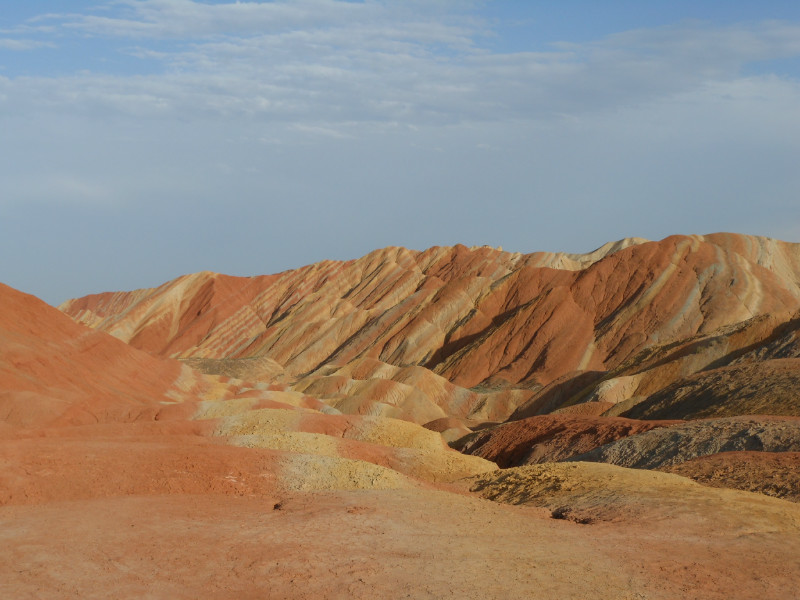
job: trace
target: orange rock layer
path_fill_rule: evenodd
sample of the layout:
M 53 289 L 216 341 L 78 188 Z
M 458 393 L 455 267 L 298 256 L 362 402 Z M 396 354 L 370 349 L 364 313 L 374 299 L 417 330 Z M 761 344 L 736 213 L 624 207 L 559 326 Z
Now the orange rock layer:
M 223 376 L 204 375 L 173 359 L 161 359 L 129 346 L 103 332 L 91 330 L 35 298 L 0 285 L 0 459 L 0 505 L 35 503 L 50 500 L 144 493 L 252 493 L 269 488 L 330 489 L 414 487 L 422 482 L 441 482 L 497 468 L 483 459 L 468 457 L 448 448 L 438 433 L 412 423 L 376 416 L 346 415 L 315 398 L 280 385 L 255 384 Z
M 657 242 L 634 239 L 607 245 L 588 255 L 518 254 L 488 248 L 436 247 L 422 252 L 390 247 L 349 262 L 327 261 L 271 276 L 240 278 L 205 272 L 184 276 L 154 289 L 94 295 L 66 302 L 60 308 L 78 321 L 108 332 L 135 347 L 160 356 L 232 362 L 249 358 L 252 364 L 269 365 L 268 378 L 303 384 L 327 397 L 336 396 L 338 386 L 351 387 L 366 403 L 350 399 L 350 412 L 370 412 L 369 397 L 403 397 L 425 413 L 418 416 L 399 407 L 394 414 L 420 422 L 445 416 L 502 420 L 517 407 L 527 406 L 519 416 L 537 415 L 588 401 L 594 404 L 576 411 L 585 414 L 617 414 L 668 385 L 769 336 L 800 309 L 800 245 L 734 233 L 700 236 L 673 236 Z M 394 368 L 422 367 L 454 384 L 449 400 L 425 395 L 414 400 L 393 376 L 377 376 L 386 381 L 356 385 L 346 373 L 371 360 Z M 464 390 L 481 385 L 480 393 L 511 386 L 525 391 L 480 414 L 464 407 Z

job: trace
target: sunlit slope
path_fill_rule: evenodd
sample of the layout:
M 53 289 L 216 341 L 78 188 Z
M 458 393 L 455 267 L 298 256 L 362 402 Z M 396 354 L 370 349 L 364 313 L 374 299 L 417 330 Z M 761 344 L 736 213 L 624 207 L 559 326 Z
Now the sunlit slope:
M 388 415 L 423 422 L 439 413 L 474 420 L 502 420 L 516 408 L 521 418 L 590 402 L 590 406 L 571 409 L 593 414 L 619 414 L 670 384 L 712 365 L 722 366 L 752 346 L 769 342 L 796 314 L 800 306 L 800 245 L 738 234 L 717 234 L 702 236 L 673 236 L 657 242 L 635 239 L 612 243 L 586 255 L 510 253 L 487 247 L 436 247 L 422 252 L 389 247 L 348 262 L 327 261 L 271 276 L 240 278 L 204 272 L 178 278 L 155 289 L 99 294 L 65 302 L 60 308 L 75 319 L 157 355 L 184 358 L 208 372 L 228 372 L 263 381 L 299 382 L 352 412 Z M 464 409 L 466 393 L 455 388 L 446 400 L 436 390 L 438 379 L 414 375 L 428 392 L 418 395 L 386 372 L 359 378 L 349 375 L 366 364 L 383 364 L 388 369 L 424 368 L 460 389 L 480 393 L 509 389 L 524 390 L 511 397 L 486 399 L 480 410 Z M 336 397 L 344 387 L 348 399 Z

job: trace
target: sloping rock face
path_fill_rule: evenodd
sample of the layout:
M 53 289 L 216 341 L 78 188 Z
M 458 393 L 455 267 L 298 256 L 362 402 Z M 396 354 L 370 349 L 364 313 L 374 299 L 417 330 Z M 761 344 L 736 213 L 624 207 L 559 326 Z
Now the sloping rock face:
M 34 297 L 0 285 L 0 458 L 0 505 L 142 493 L 262 493 L 276 489 L 374 489 L 415 487 L 420 482 L 442 482 L 497 468 L 493 463 L 449 449 L 438 433 L 412 423 L 375 416 L 344 415 L 318 399 L 280 385 L 255 384 L 228 377 L 205 375 L 175 360 L 155 358 L 104 333 L 84 327 Z
M 553 412 L 646 418 L 697 418 L 703 416 L 727 416 L 747 414 L 753 412 L 800 415 L 800 403 L 792 399 L 790 387 L 798 365 L 790 359 L 800 357 L 800 345 L 797 340 L 798 320 L 796 315 L 788 318 L 783 314 L 765 314 L 706 333 L 702 333 L 685 339 L 647 347 L 608 371 L 580 371 L 567 374 L 536 392 L 529 401 L 519 406 L 511 418 L 516 419 Z M 708 398 L 704 408 L 693 405 L 692 400 L 682 404 L 678 401 L 683 397 L 699 400 L 704 393 Z M 776 375 L 775 390 L 778 396 L 771 398 L 769 374 Z M 727 392 L 738 389 L 743 392 L 736 400 L 729 398 Z M 657 413 L 654 404 L 660 405 Z
M 676 465 L 695 458 L 724 452 L 739 451 L 782 452 L 800 452 L 800 419 L 780 417 L 753 416 L 694 421 L 652 430 L 612 442 L 586 453 L 573 457 L 568 460 L 599 462 L 640 469 L 655 469 Z
M 677 424 L 682 421 L 644 421 L 621 418 L 594 417 L 575 415 L 544 415 L 511 422 L 474 432 L 459 439 L 451 445 L 462 452 L 482 457 L 494 462 L 502 468 L 515 467 L 530 464 L 562 461 L 625 437 L 660 427 L 666 427 Z
M 739 452 L 725 452 L 689 460 L 660 470 L 684 476 L 708 486 L 731 488 L 758 493 L 800 503 L 800 452 L 771 452 L 741 451 Z
M 614 441 L 613 449 L 588 459 L 654 469 L 722 451 L 774 450 L 765 424 L 736 425 L 706 422 L 702 427 L 645 433 L 654 420 L 704 419 L 758 414 L 800 417 L 800 245 L 744 235 L 715 234 L 704 236 L 673 236 L 657 242 L 635 239 L 609 244 L 587 255 L 515 254 L 488 248 L 434 248 L 421 252 L 389 247 L 354 261 L 321 263 L 270 276 L 239 279 L 205 272 L 183 277 L 152 290 L 103 294 L 70 301 L 60 307 L 75 319 L 105 331 L 155 355 L 177 357 L 207 372 L 261 382 L 280 382 L 284 388 L 346 414 L 407 420 L 430 428 L 462 450 L 508 466 L 569 459 Z M 485 422 L 500 423 L 508 419 L 522 423 L 468 432 Z M 666 456 L 678 438 L 686 448 Z M 549 421 L 527 419 L 550 414 Z M 648 422 L 613 420 L 619 416 Z
M 242 279 L 204 272 L 179 278 L 153 289 L 95 295 L 67 302 L 60 308 L 77 320 L 108 332 L 138 348 L 163 356 L 222 359 L 268 357 L 293 380 L 331 365 L 342 367 L 366 357 L 399 367 L 422 366 L 461 387 L 502 383 L 532 387 L 547 385 L 570 373 L 610 372 L 647 349 L 668 345 L 767 314 L 777 322 L 787 321 L 800 306 L 800 248 L 796 245 L 743 235 L 719 234 L 706 236 L 674 236 L 658 242 L 627 241 L 581 256 L 506 253 L 489 248 L 432 248 L 423 252 L 388 247 L 351 262 L 324 262 L 275 275 Z M 708 365 L 720 356 L 708 356 L 684 362 L 672 373 L 661 372 L 652 385 L 662 386 Z M 605 390 L 616 400 L 641 393 L 631 383 L 627 389 Z M 717 350 L 725 354 L 742 347 L 734 343 Z
M 233 393 L 223 381 L 205 377 L 173 360 L 161 360 L 106 335 L 77 324 L 40 300 L 0 284 L 0 423 L 9 428 L 91 424 L 110 421 L 154 420 L 163 413 L 181 411 L 175 406 L 190 398 L 220 398 Z
M 675 382 L 647 398 L 623 414 L 631 418 L 662 419 L 678 418 L 689 419 L 721 417 L 750 414 L 800 416 L 800 359 L 793 358 L 740 363 L 730 366 L 702 372 Z

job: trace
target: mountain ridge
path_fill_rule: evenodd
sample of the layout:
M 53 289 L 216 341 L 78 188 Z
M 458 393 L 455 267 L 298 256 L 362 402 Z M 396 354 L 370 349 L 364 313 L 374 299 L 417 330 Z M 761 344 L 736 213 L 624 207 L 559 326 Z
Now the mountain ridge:
M 419 366 L 459 387 L 541 389 L 574 373 L 616 374 L 627 362 L 648 350 L 716 334 L 734 342 L 729 352 L 758 337 L 755 327 L 746 335 L 726 335 L 724 329 L 767 316 L 779 323 L 789 321 L 800 308 L 800 245 L 752 235 L 719 233 L 705 235 L 673 236 L 654 242 L 635 237 L 609 243 L 587 254 L 511 253 L 488 247 L 435 247 L 420 252 L 392 246 L 349 261 L 325 261 L 282 273 L 244 278 L 204 272 L 183 276 L 155 288 L 87 296 L 65 302 L 60 308 L 79 322 L 104 330 L 138 348 L 162 356 L 208 362 L 254 359 L 271 362 L 270 376 L 288 382 L 329 375 L 328 367 L 340 369 L 368 358 L 400 368 Z M 608 396 L 609 383 L 594 396 L 617 404 L 657 390 L 707 365 L 678 356 L 669 368 L 650 372 L 640 386 L 640 374 Z

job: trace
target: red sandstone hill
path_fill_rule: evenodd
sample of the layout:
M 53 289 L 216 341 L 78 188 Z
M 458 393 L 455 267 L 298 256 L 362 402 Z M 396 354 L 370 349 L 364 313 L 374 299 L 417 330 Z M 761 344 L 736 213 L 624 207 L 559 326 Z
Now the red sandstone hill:
M 387 416 L 426 425 L 465 452 L 500 462 L 501 466 L 563 459 L 613 443 L 630 450 L 629 464 L 654 465 L 656 450 L 636 441 L 661 438 L 642 434 L 657 423 L 615 420 L 617 416 L 650 419 L 688 419 L 758 415 L 800 416 L 800 290 L 800 245 L 744 235 L 718 234 L 703 236 L 674 236 L 658 242 L 626 240 L 585 255 L 515 254 L 488 248 L 433 248 L 421 253 L 392 247 L 350 262 L 326 262 L 271 276 L 240 278 L 204 273 L 183 277 L 152 290 L 97 295 L 67 302 L 60 308 L 75 318 L 157 355 L 177 357 L 201 370 L 263 381 L 279 381 L 346 414 Z M 456 441 L 481 423 L 510 420 L 520 421 L 482 430 Z M 740 435 L 757 436 L 762 419 L 752 418 Z M 698 449 L 683 459 L 709 454 Z M 705 425 L 691 435 L 703 439 Z M 555 413 L 548 419 L 530 418 Z
M 185 368 L 177 361 L 159 359 L 119 341 L 104 333 L 92 330 L 64 318 L 62 314 L 38 299 L 0 284 L 0 422 L 8 427 L 40 427 L 52 425 L 77 425 L 111 421 L 153 420 L 163 411 L 186 398 L 193 382 L 201 393 L 207 389 L 200 374 L 191 383 L 186 377 Z
M 379 359 L 364 351 L 345 361 L 322 363 L 307 375 L 263 351 L 248 358 L 207 358 L 205 366 L 223 375 L 205 375 L 175 360 L 144 353 L 100 331 L 92 331 L 32 297 L 0 285 L 0 538 L 0 594 L 13 598 L 108 597 L 243 598 L 536 597 L 785 598 L 795 592 L 800 570 L 800 506 L 744 492 L 706 488 L 679 476 L 599 464 L 543 464 L 500 470 L 488 461 L 447 449 L 440 434 L 538 400 L 535 395 L 563 382 L 538 390 L 534 377 L 517 379 L 528 387 L 508 389 L 486 375 L 484 388 L 470 390 L 444 377 L 459 378 L 448 366 L 456 357 L 493 349 L 492 337 L 517 318 L 537 301 L 493 323 L 491 296 L 499 293 L 508 308 L 527 297 L 520 282 L 517 300 L 498 290 L 523 276 L 480 267 L 477 262 L 463 272 L 484 272 L 472 282 L 450 277 L 445 263 L 436 267 L 438 280 L 413 281 L 387 322 L 377 307 L 399 293 L 367 279 L 332 308 L 323 302 L 327 283 L 311 277 L 299 296 L 285 289 L 283 311 L 260 324 L 283 330 L 273 343 L 292 354 L 282 336 L 312 344 L 295 346 L 299 364 L 319 351 L 366 314 L 365 324 L 339 343 L 333 354 L 347 357 L 349 341 L 369 347 L 370 319 L 394 333 L 377 341 Z M 205 318 L 209 332 L 195 334 L 197 354 L 208 339 L 229 340 L 234 313 L 164 288 L 162 300 L 130 300 L 126 310 L 154 323 L 150 339 L 141 328 L 137 340 L 179 339 Z M 414 355 L 415 348 L 389 343 L 408 328 L 422 341 L 438 327 L 460 329 L 444 318 L 462 301 L 475 302 L 492 316 L 484 334 L 424 365 L 391 363 L 392 351 Z M 648 439 L 669 428 L 650 429 L 652 423 L 567 415 L 523 422 L 530 439 L 546 445 L 569 439 L 579 449 L 630 434 Z M 640 363 L 666 381 L 666 363 L 689 371 L 706 360 L 720 361 L 720 328 L 707 334 L 701 325 L 695 337 L 638 350 L 607 371 L 584 370 L 580 377 L 601 379 Z M 791 344 L 784 329 L 769 331 L 750 322 L 724 350 L 747 362 L 768 347 L 777 359 Z M 542 294 L 572 294 L 581 274 L 631 248 L 611 254 L 535 259 L 583 271 L 530 267 L 530 277 L 575 278 L 567 289 Z M 435 418 L 427 427 L 375 414 L 393 410 L 419 415 L 418 408 L 463 416 Z M 499 254 L 492 250 L 440 250 L 456 263 Z M 230 377 L 280 372 L 295 387 Z M 240 288 L 225 296 L 230 309 L 251 292 Z M 508 440 L 500 436 L 484 444 L 496 454 Z M 371 289 L 373 308 L 364 308 L 361 286 Z M 415 308 L 413 302 L 432 294 L 442 299 Z M 603 402 L 596 400 L 562 407 L 562 412 Z M 693 362 L 691 348 L 705 345 L 700 362 Z M 749 268 L 769 279 L 771 271 L 754 263 Z M 240 304 L 242 324 L 255 309 Z M 790 491 L 794 480 L 787 479 L 780 492 Z M 773 462 L 759 461 L 758 470 L 769 469 Z M 777 296 L 794 297 L 789 285 Z M 246 344 L 268 343 L 257 335 Z M 476 500 L 475 493 L 500 503 Z
M 201 374 L 176 360 L 159 358 L 132 347 L 103 332 L 87 328 L 39 300 L 5 286 L 0 289 L 0 506 L 143 494 L 202 493 L 244 495 L 274 494 L 276 490 L 357 489 L 398 489 L 443 482 L 495 469 L 495 464 L 448 449 L 440 434 L 415 424 L 371 415 L 346 415 L 313 397 L 278 385 L 256 384 L 223 376 Z
M 451 416 L 474 420 L 503 420 L 516 408 L 516 419 L 557 410 L 593 414 L 619 414 L 678 380 L 708 368 L 722 366 L 775 341 L 800 308 L 800 245 L 736 234 L 717 234 L 702 236 L 672 236 L 661 241 L 625 240 L 586 255 L 518 254 L 488 248 L 438 247 L 421 252 L 391 247 L 345 263 L 328 261 L 270 276 L 239 278 L 205 272 L 178 278 L 155 289 L 99 294 L 65 302 L 60 308 L 77 320 L 102 330 L 153 354 L 188 359 L 208 373 L 230 368 L 244 377 L 295 383 L 331 399 L 343 389 L 358 389 L 359 402 L 342 403 L 346 412 L 370 412 L 373 393 L 378 395 L 378 413 L 421 422 Z M 397 369 L 420 367 L 432 372 L 424 387 L 442 389 L 436 375 L 456 386 L 443 394 L 414 395 L 396 379 Z M 365 360 L 386 367 L 358 377 Z M 496 404 L 497 397 L 468 396 L 512 389 Z M 406 408 L 385 409 L 387 397 L 390 405 L 406 402 Z M 378 387 L 362 383 L 377 378 L 385 381 Z

